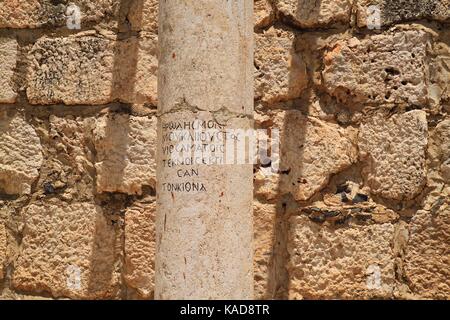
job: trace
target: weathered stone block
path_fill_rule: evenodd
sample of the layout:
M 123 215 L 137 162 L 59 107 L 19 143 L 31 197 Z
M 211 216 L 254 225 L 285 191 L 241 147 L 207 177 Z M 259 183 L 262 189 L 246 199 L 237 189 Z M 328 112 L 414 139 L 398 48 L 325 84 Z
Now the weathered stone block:
M 313 117 L 307 117 L 296 111 L 277 114 L 277 122 L 281 132 L 281 143 L 280 188 L 282 193 L 291 193 L 296 200 L 302 201 L 307 200 L 327 184 L 331 176 L 347 168 L 357 161 L 356 132 L 352 128 L 344 129 L 336 124 L 325 122 Z
M 340 100 L 347 103 L 362 103 L 378 105 L 389 104 L 395 104 L 427 106 L 429 102 L 427 85 L 429 77 L 429 68 L 427 62 L 427 48 L 430 36 L 427 32 L 420 30 L 410 30 L 406 31 L 392 31 L 386 34 L 375 35 L 363 40 L 354 38 L 344 41 L 339 41 L 335 44 L 333 49 L 325 54 L 324 61 L 323 82 L 327 91 Z
M 448 197 L 433 207 L 437 210 L 428 211 L 422 210 L 417 212 L 410 224 L 409 229 L 410 237 L 406 249 L 404 266 L 410 289 L 417 295 L 424 298 L 439 299 L 450 299 L 450 264 L 448 250 L 450 246 L 450 205 Z
M 12 284 L 15 289 L 30 292 L 49 292 L 54 297 L 65 297 L 81 299 L 92 299 L 111 298 L 117 295 L 120 273 L 117 269 L 117 265 L 120 252 L 119 246 L 120 242 L 111 223 L 103 213 L 101 208 L 89 203 L 79 203 L 67 204 L 57 200 L 45 203 L 34 203 L 24 209 L 23 213 L 26 227 L 23 232 L 23 237 L 20 254 L 13 275 Z
M 440 21 L 444 21 L 450 18 L 450 2 L 447 0 L 367 0 L 357 0 L 356 5 L 357 23 L 359 27 L 365 27 L 369 26 L 375 21 L 380 21 L 380 27 L 410 20 L 428 19 Z
M 61 38 L 51 38 L 43 37 L 36 42 L 29 55 L 31 63 L 28 78 L 27 96 L 32 104 L 52 104 L 63 103 L 68 105 L 87 104 L 94 105 L 105 104 L 117 100 L 130 103 L 156 103 L 156 95 L 157 41 L 156 36 L 148 35 L 148 37 L 132 38 L 121 41 L 114 41 L 95 34 L 86 34 L 79 36 L 72 36 Z
M 74 201 L 83 202 L 92 199 L 94 192 L 95 170 L 93 164 L 94 163 L 95 151 L 92 145 L 92 139 L 91 134 L 95 126 L 95 120 L 93 117 L 50 115 L 49 117 L 48 130 L 39 130 L 42 134 L 41 139 L 44 146 L 44 162 L 40 172 L 40 181 L 39 188 L 42 193 L 49 195 L 57 193 L 67 201 Z
M 154 259 L 156 242 L 155 241 L 155 215 L 156 205 L 154 201 L 148 203 L 139 203 L 132 206 L 126 211 L 125 218 L 125 270 L 124 279 L 129 286 L 137 290 L 139 296 L 146 299 L 154 297 Z
M 276 0 L 275 2 L 278 9 L 283 15 L 287 17 L 295 24 L 303 28 L 314 28 L 327 26 L 336 23 L 349 24 L 352 6 L 352 2 L 348 0 L 323 0 L 319 1 L 311 0 Z
M 305 64 L 298 52 L 296 52 L 294 45 L 294 34 L 279 29 L 271 28 L 262 34 L 256 34 L 255 39 L 256 43 L 255 62 L 257 69 L 255 82 L 256 92 L 256 97 L 270 103 L 298 98 L 307 85 L 307 77 Z
M 156 154 L 156 118 L 139 117 L 117 114 L 112 114 L 98 119 L 94 133 L 94 142 L 97 154 L 95 167 L 97 171 L 97 192 L 120 192 L 130 194 L 141 194 L 143 186 L 148 186 L 155 187 Z
M 295 216 L 290 219 L 291 225 L 289 235 L 288 249 L 290 254 L 288 269 L 290 277 L 289 299 L 354 299 L 391 298 L 395 281 L 394 253 L 391 247 L 394 235 L 394 226 L 390 224 L 359 225 L 338 228 L 320 225 L 312 222 L 305 216 Z
M 38 135 L 34 129 L 21 115 L 17 114 L 10 116 L 5 112 L 0 112 L 0 190 L 7 194 L 30 194 L 33 182 L 39 177 L 39 170 L 43 161 L 42 149 Z
M 2 75 L 0 78 L 0 103 L 14 103 L 16 99 L 17 95 L 14 85 L 13 81 L 14 71 L 16 67 L 17 58 L 18 50 L 18 45 L 16 40 L 11 38 L 0 38 L 0 74 Z
M 418 110 L 414 110 L 403 114 L 395 115 L 388 119 L 381 114 L 377 114 L 361 125 L 359 139 L 360 158 L 365 164 L 363 173 L 372 192 L 386 198 L 400 200 L 409 200 L 415 197 L 422 189 L 426 181 L 426 160 L 425 156 L 428 140 L 428 128 L 426 112 Z
M 3 0 L 0 3 L 0 28 L 26 28 L 49 27 L 66 27 L 69 13 L 67 9 L 71 3 L 79 8 L 81 15 L 81 25 L 88 23 L 98 22 L 109 19 L 118 13 L 119 5 L 120 1 L 114 0 L 77 0 L 69 1 L 39 0 L 29 0 L 25 1 L 19 0 Z

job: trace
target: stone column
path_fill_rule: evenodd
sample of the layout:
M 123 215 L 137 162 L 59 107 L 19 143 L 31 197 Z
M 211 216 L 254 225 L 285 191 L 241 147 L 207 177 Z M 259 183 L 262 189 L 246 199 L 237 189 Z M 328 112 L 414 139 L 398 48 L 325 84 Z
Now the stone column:
M 225 160 L 224 142 L 237 141 L 241 143 L 245 135 L 244 130 L 252 129 L 253 101 L 253 0 L 160 0 L 159 34 L 160 59 L 158 87 L 159 103 L 158 111 L 157 190 L 157 243 L 155 285 L 155 299 L 253 299 L 252 236 L 253 167 L 251 163 L 233 164 Z M 228 148 L 226 154 L 229 159 L 232 150 Z M 241 133 L 237 134 L 231 129 L 239 129 Z

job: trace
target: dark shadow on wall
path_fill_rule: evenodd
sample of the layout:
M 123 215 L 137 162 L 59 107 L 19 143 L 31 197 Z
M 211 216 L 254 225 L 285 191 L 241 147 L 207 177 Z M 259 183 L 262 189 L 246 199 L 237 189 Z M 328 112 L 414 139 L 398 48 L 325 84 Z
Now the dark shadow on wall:
M 326 109 L 327 101 L 322 100 L 313 79 L 322 67 L 315 61 L 319 61 L 322 50 L 314 34 L 300 32 L 290 29 L 295 34 L 291 51 L 294 55 L 298 55 L 305 65 L 306 74 L 293 69 L 289 74 L 289 97 L 298 93 L 292 92 L 302 76 L 307 78 L 307 87 L 294 99 L 281 104 L 285 116 L 280 126 L 280 162 L 276 209 L 274 220 L 274 234 L 272 244 L 272 252 L 269 263 L 269 273 L 265 298 L 270 299 L 289 299 L 290 277 L 288 270 L 290 258 L 288 250 L 289 232 L 290 225 L 289 221 L 290 217 L 301 212 L 301 208 L 310 204 L 312 200 L 316 198 L 316 194 L 306 201 L 295 201 L 293 192 L 302 191 L 305 183 L 304 168 L 305 154 L 304 145 L 309 134 L 307 125 L 313 103 L 322 109 Z M 296 67 L 303 68 L 302 64 Z M 291 67 L 295 68 L 295 64 Z
M 145 0 L 121 0 L 118 4 L 118 25 L 117 40 L 111 44 L 113 48 L 113 54 L 111 100 L 119 102 L 119 107 L 114 110 L 108 110 L 105 119 L 105 134 L 103 138 L 111 152 L 104 150 L 103 159 L 99 159 L 96 154 L 96 163 L 102 162 L 109 167 L 114 167 L 114 172 L 103 175 L 102 185 L 111 186 L 110 192 L 114 192 L 117 187 L 123 183 L 127 160 L 127 153 L 130 129 L 129 122 L 131 106 L 135 96 L 135 87 L 138 61 L 139 57 L 139 33 L 133 32 L 128 17 L 130 10 L 134 5 L 135 12 L 139 14 L 138 20 L 142 19 L 142 11 Z M 108 241 L 105 237 L 104 225 L 102 219 L 113 222 L 116 209 L 120 210 L 114 202 L 111 206 L 103 207 L 103 217 L 97 215 L 96 228 L 92 249 L 88 288 L 89 293 L 104 292 L 108 295 L 116 296 L 119 288 L 111 286 L 117 261 L 122 254 L 124 235 L 118 224 L 113 223 L 115 234 L 113 241 Z M 116 196 L 109 194 L 109 201 L 115 201 Z M 117 119 L 121 113 L 127 120 L 123 121 Z M 126 203 L 118 203 L 118 207 L 125 208 Z M 97 196 L 99 182 L 96 179 Z M 123 298 L 126 298 L 126 292 L 121 292 Z M 108 255 L 115 258 L 107 260 Z M 124 136 L 117 137 L 118 132 Z M 119 198 L 127 197 L 119 194 Z

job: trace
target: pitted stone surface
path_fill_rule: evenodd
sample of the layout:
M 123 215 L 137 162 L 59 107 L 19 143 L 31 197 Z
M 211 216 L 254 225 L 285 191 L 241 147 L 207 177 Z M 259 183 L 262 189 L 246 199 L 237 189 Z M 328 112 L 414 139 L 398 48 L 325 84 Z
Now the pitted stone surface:
M 100 207 L 89 203 L 80 203 L 68 204 L 55 200 L 49 202 L 32 204 L 24 209 L 25 226 L 20 255 L 17 261 L 13 276 L 13 287 L 19 290 L 29 292 L 48 292 L 54 297 L 65 297 L 85 299 L 113 298 L 117 293 L 117 288 L 120 275 L 117 269 L 119 240 L 113 227 Z
M 117 114 L 104 116 L 98 120 L 94 132 L 94 142 L 97 154 L 95 167 L 97 171 L 97 192 L 118 192 L 130 194 L 141 194 L 143 187 L 148 186 L 155 187 L 156 154 L 156 118 L 139 117 Z
M 293 33 L 272 27 L 268 30 L 261 34 L 256 34 L 255 40 L 256 42 L 255 63 L 257 68 L 255 81 L 256 97 L 270 103 L 289 100 L 299 98 L 302 92 L 307 87 L 307 82 L 306 66 L 301 56 L 295 49 L 295 37 Z
M 427 61 L 427 47 L 431 36 L 427 32 L 420 30 L 408 30 L 406 31 L 392 31 L 386 34 L 374 35 L 366 39 L 360 40 L 356 38 L 343 41 L 337 41 L 332 49 L 325 54 L 324 61 L 323 80 L 326 90 L 341 101 L 348 103 L 362 103 L 379 105 L 390 104 L 426 106 L 429 104 L 428 93 L 429 67 Z
M 0 103 L 14 103 L 16 99 L 17 95 L 14 85 L 13 79 L 14 73 L 16 66 L 18 50 L 18 44 L 16 40 L 11 38 L 6 38 L 0 37 L 0 72 L 2 76 L 0 78 Z
M 294 299 L 352 299 L 391 298 L 395 282 L 395 276 L 394 255 L 392 245 L 394 234 L 394 225 L 390 224 L 358 225 L 339 228 L 321 225 L 311 222 L 306 216 L 295 216 L 290 219 L 291 225 L 289 235 L 288 249 L 290 254 L 290 260 L 288 264 L 290 279 L 289 298 Z
M 43 161 L 42 148 L 39 137 L 33 127 L 26 121 L 22 115 L 16 114 L 10 117 L 7 113 L 0 110 L 0 190 L 7 194 L 30 194 L 32 185 L 39 175 L 39 170 Z
M 398 200 L 409 200 L 413 198 L 420 192 L 426 181 L 426 160 L 425 156 L 428 140 L 428 129 L 426 113 L 419 110 L 415 110 L 387 118 L 380 113 L 372 116 L 369 120 L 361 125 L 359 139 L 359 148 L 360 158 L 365 164 L 363 173 L 372 192 L 386 198 Z

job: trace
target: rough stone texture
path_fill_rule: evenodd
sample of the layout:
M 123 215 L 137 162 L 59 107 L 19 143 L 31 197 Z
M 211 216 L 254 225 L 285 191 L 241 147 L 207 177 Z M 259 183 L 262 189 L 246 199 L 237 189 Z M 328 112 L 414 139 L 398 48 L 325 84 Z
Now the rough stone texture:
M 357 299 L 380 298 L 391 298 L 395 280 L 394 257 L 392 246 L 394 234 L 394 226 L 391 224 L 357 225 L 349 227 L 339 228 L 323 226 L 310 222 L 303 216 L 296 216 L 291 219 L 288 247 L 290 254 L 290 260 L 288 266 L 290 279 L 289 298 L 294 299 Z
M 67 115 L 52 115 L 48 116 L 48 125 L 44 122 L 38 120 L 39 126 L 35 129 L 39 132 L 43 149 L 43 155 L 45 160 L 41 166 L 40 175 L 37 185 L 37 192 L 43 195 L 54 195 L 56 194 L 66 201 L 75 201 L 82 202 L 91 200 L 94 193 L 95 170 L 94 165 L 95 150 L 92 146 L 92 140 L 91 133 L 95 125 L 95 119 L 92 117 L 87 117 Z
M 275 237 L 274 233 L 275 229 L 275 224 L 276 206 L 272 204 L 265 204 L 255 201 L 254 204 L 254 267 L 255 289 L 255 299 L 266 299 L 270 296 L 268 291 L 269 287 L 270 268 Z
M 347 24 L 350 22 L 350 18 L 352 3 L 350 0 L 323 0 L 319 1 L 311 0 L 274 0 L 279 11 L 288 18 L 296 25 L 303 28 L 313 28 L 329 26 L 335 23 Z
M 412 30 L 402 31 L 398 30 L 379 35 L 374 35 L 366 39 L 361 40 L 354 38 L 343 41 L 337 41 L 332 49 L 325 54 L 324 61 L 323 81 L 327 92 L 344 102 L 353 103 L 366 103 L 379 105 L 388 104 L 396 104 L 425 106 L 429 103 L 427 82 L 429 77 L 429 70 L 427 62 L 427 46 L 431 36 L 427 32 L 420 30 Z
M 326 185 L 331 175 L 338 173 L 356 162 L 357 158 L 356 139 L 356 133 L 352 128 L 344 129 L 335 124 L 322 121 L 313 117 L 306 117 L 297 111 L 289 111 L 284 115 L 283 120 L 278 122 L 282 129 L 281 136 L 281 160 L 280 171 L 282 176 L 280 186 L 281 192 L 289 192 L 293 195 L 295 199 L 300 201 L 307 200 Z
M 132 30 L 141 31 L 145 31 L 150 32 L 156 34 L 158 33 L 158 0 L 136 0 L 132 2 L 130 10 L 128 14 L 128 20 L 130 21 Z
M 371 6 L 376 6 L 379 8 L 380 26 L 384 26 L 396 23 L 412 20 L 428 19 L 440 21 L 444 21 L 450 19 L 450 2 L 447 0 L 367 0 L 357 0 L 356 7 L 357 23 L 359 27 L 366 27 L 371 21 L 372 11 L 367 9 Z
M 109 115 L 99 119 L 94 130 L 94 142 L 97 154 L 95 167 L 97 171 L 97 192 L 118 192 L 130 194 L 141 194 L 144 187 L 147 186 L 155 187 L 156 154 L 156 118 L 139 117 L 123 115 Z
M 134 205 L 128 209 L 125 215 L 125 280 L 129 286 L 137 290 L 140 297 L 148 299 L 153 298 L 154 292 L 154 266 L 155 244 L 155 214 L 156 206 L 154 201 L 147 203 L 139 203 Z
M 157 56 L 156 47 L 157 41 L 156 36 L 148 35 L 148 37 L 134 38 L 121 41 L 114 41 L 94 33 L 92 35 L 86 34 L 60 38 L 53 38 L 43 37 L 36 42 L 28 56 L 31 62 L 28 79 L 27 94 L 28 98 L 32 104 L 52 104 L 63 103 L 69 105 L 90 104 L 95 105 L 108 103 L 117 100 L 133 103 L 156 103 L 156 78 Z
M 262 28 L 268 26 L 274 19 L 274 11 L 272 6 L 270 2 L 270 0 L 255 0 L 254 3 L 254 23 L 256 28 Z
M 450 204 L 447 198 L 443 199 L 432 207 L 436 210 L 429 211 L 421 210 L 414 216 L 410 224 L 409 229 L 410 237 L 406 248 L 405 267 L 405 273 L 411 290 L 420 297 L 436 299 L 450 299 L 450 254 L 449 250 L 450 246 Z
M 33 183 L 38 176 L 40 167 L 43 161 L 42 150 L 40 140 L 33 127 L 24 119 L 22 115 L 16 114 L 10 115 L 5 111 L 0 110 L 0 192 L 8 194 L 30 194 Z
M 26 28 L 49 27 L 62 27 L 66 26 L 67 20 L 66 12 L 68 4 L 64 1 L 42 0 L 3 0 L 0 3 L 0 28 Z M 119 1 L 115 0 L 75 0 L 68 2 L 78 6 L 82 15 L 82 26 L 87 23 L 98 22 L 115 15 L 119 8 Z
M 7 250 L 7 238 L 6 229 L 4 223 L 0 221 L 0 280 L 2 280 L 4 276 L 4 269 L 7 257 L 6 258 Z
M 255 64 L 257 68 L 255 81 L 256 93 L 256 97 L 270 103 L 298 98 L 307 85 L 306 66 L 300 55 L 297 54 L 294 45 L 294 33 L 288 32 L 273 27 L 261 34 L 257 34 L 255 38 L 256 43 Z
M 12 38 L 6 38 L 0 37 L 0 74 L 2 75 L 0 78 L 0 103 L 14 103 L 16 99 L 17 95 L 15 90 L 13 80 L 14 72 L 16 65 L 18 50 L 18 45 L 16 40 Z
M 89 203 L 80 203 L 68 204 L 58 201 L 32 204 L 24 210 L 25 227 L 20 255 L 16 263 L 13 278 L 13 286 L 18 290 L 41 293 L 48 292 L 54 297 L 87 298 L 110 298 L 115 296 L 120 275 L 116 267 L 117 258 L 120 251 L 118 247 L 120 242 L 111 223 L 100 207 Z
M 360 158 L 366 164 L 363 173 L 372 192 L 386 198 L 400 200 L 411 200 L 420 192 L 426 181 L 426 160 L 425 156 L 428 139 L 428 129 L 426 113 L 419 110 L 415 110 L 403 114 L 393 115 L 390 119 L 380 113 L 372 116 L 368 121 L 361 125 L 359 139 Z

